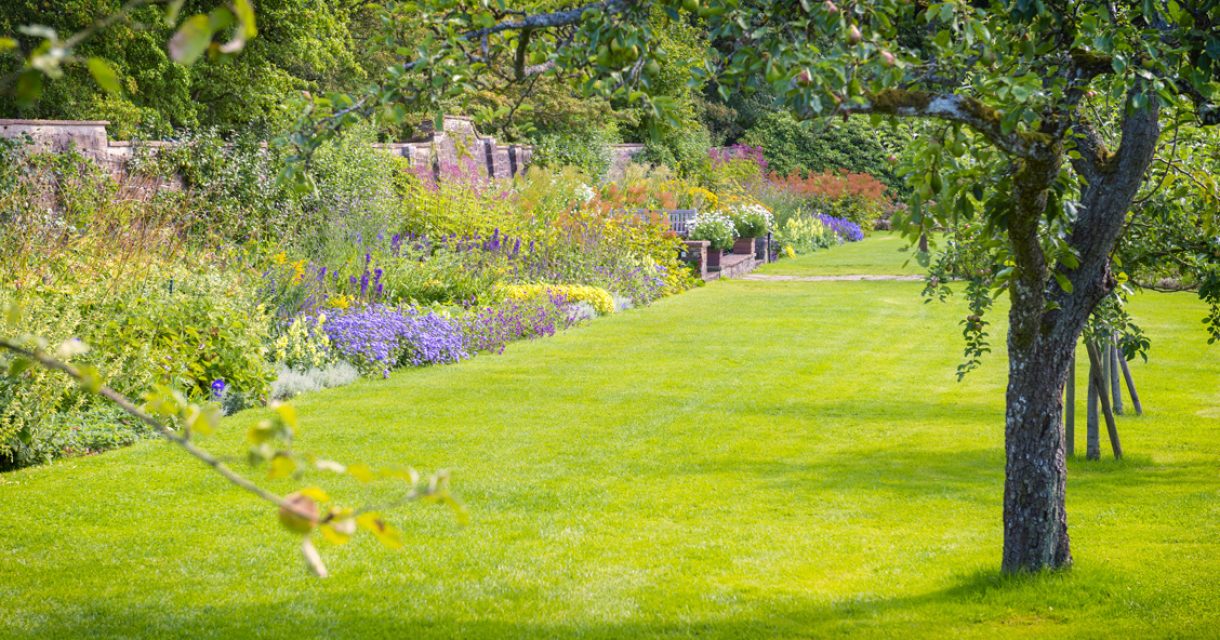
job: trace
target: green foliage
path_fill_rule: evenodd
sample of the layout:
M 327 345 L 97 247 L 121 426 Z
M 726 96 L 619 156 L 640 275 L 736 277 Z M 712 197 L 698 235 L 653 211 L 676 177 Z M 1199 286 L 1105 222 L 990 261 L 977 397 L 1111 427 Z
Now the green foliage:
M 159 384 L 178 389 L 195 398 L 209 398 L 211 382 L 222 379 L 234 393 L 237 404 L 258 402 L 266 397 L 273 374 L 264 354 L 269 325 L 264 311 L 255 301 L 255 292 L 239 278 L 207 268 L 185 264 L 154 266 L 135 281 L 112 282 L 110 287 L 97 287 L 92 273 L 80 273 L 78 279 L 61 278 L 54 287 L 19 293 L 0 286 L 0 296 L 21 304 L 24 309 L 24 331 L 47 338 L 53 344 L 76 337 L 93 348 L 77 362 L 97 367 L 116 390 L 133 396 Z M 42 460 L 71 436 L 54 427 L 75 428 L 74 417 L 82 411 L 100 416 L 98 398 L 64 382 L 58 374 L 34 368 L 15 378 L 0 379 L 0 458 L 8 457 L 10 462 Z M 125 441 L 121 428 L 114 441 Z M 39 454 L 16 453 L 23 449 L 33 450 Z
M 840 243 L 838 236 L 831 230 L 815 218 L 804 216 L 792 216 L 776 227 L 774 239 L 781 247 L 791 247 L 793 252 L 797 254 L 804 254 L 811 253 L 817 250 L 834 246 Z
M 252 135 L 242 135 L 226 140 L 215 128 L 203 131 L 183 133 L 173 145 L 137 144 L 135 156 L 128 166 L 128 171 L 173 185 L 180 181 L 183 190 L 167 189 L 158 194 L 165 206 L 176 211 L 179 217 L 177 224 L 191 237 L 210 237 L 215 240 L 236 243 L 268 244 L 293 237 L 303 229 L 314 230 L 317 225 L 303 219 L 303 205 L 300 196 L 276 181 L 282 158 L 274 148 L 268 148 Z
M 250 130 L 280 131 L 292 124 L 296 115 L 287 109 L 301 91 L 352 89 L 369 76 L 365 68 L 374 62 L 364 57 L 353 33 L 364 29 L 371 20 L 372 9 L 334 0 L 267 0 L 257 3 L 257 16 L 248 2 L 192 2 L 175 18 L 168 19 L 165 6 L 141 6 L 124 18 L 118 15 L 121 4 L 118 0 L 64 0 L 50 12 L 42 0 L 15 0 L 0 5 L 0 34 L 15 36 L 21 56 L 0 52 L 0 78 L 21 71 L 24 56 L 47 55 L 38 45 L 45 38 L 18 31 L 23 26 L 36 25 L 52 29 L 61 41 L 92 28 L 95 22 L 114 15 L 120 19 L 65 51 L 66 59 L 45 59 L 39 68 L 52 69 L 45 81 L 38 76 L 38 94 L 0 90 L 0 112 L 30 118 L 111 120 L 110 134 L 122 140 L 139 135 L 160 137 L 179 127 L 214 127 L 223 132 Z
M 500 293 L 509 299 L 515 300 L 528 301 L 549 296 L 559 296 L 570 302 L 579 302 L 588 304 L 600 315 L 612 313 L 616 310 L 614 298 L 609 292 L 603 289 L 589 286 L 564 284 L 520 284 L 506 286 L 499 289 Z
M 308 169 L 313 190 L 303 198 L 304 215 L 291 237 L 294 243 L 310 254 L 328 258 L 343 254 L 355 239 L 371 239 L 383 232 L 399 212 L 400 204 L 401 177 L 404 169 L 403 160 L 371 146 L 374 136 L 372 129 L 366 126 L 353 128 L 319 149 Z
M 636 161 L 666 166 L 674 170 L 680 176 L 693 178 L 702 182 L 713 182 L 715 178 L 708 156 L 711 140 L 710 134 L 698 123 L 692 119 L 688 119 L 681 125 L 665 129 L 645 140 L 645 152 L 634 159 Z
M 905 126 L 891 127 L 872 123 L 865 116 L 854 116 L 845 120 L 799 121 L 786 111 L 777 111 L 764 116 L 743 135 L 743 142 L 763 147 L 771 171 L 785 176 L 794 173 L 815 173 L 843 170 L 853 173 L 866 173 L 877 178 L 896 191 L 902 188 L 903 180 L 895 171 L 895 161 L 912 137 Z
M 770 212 L 763 206 L 756 204 L 741 204 L 735 206 L 731 209 L 730 216 L 734 224 L 736 236 L 742 238 L 752 238 L 763 237 L 773 228 L 773 218 Z
M 542 167 L 549 167 L 557 169 L 567 166 L 575 167 L 595 180 L 600 181 L 606 177 L 612 160 L 610 144 L 617 142 L 614 132 L 601 127 L 591 126 L 587 129 L 543 134 L 535 136 L 532 163 Z
M 689 234 L 690 240 L 705 241 L 710 242 L 710 250 L 727 250 L 733 247 L 736 236 L 736 228 L 731 218 L 724 213 L 714 212 L 701 212 L 696 218 Z

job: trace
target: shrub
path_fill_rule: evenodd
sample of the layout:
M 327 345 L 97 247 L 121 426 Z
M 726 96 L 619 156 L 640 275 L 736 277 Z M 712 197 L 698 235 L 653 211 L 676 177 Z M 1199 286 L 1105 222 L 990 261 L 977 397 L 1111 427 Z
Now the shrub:
M 321 367 L 313 367 L 302 369 L 283 367 L 277 368 L 276 377 L 271 386 L 271 398 L 279 401 L 304 393 L 348 384 L 358 379 L 360 375 L 356 368 L 345 362 L 338 362 Z
M 805 254 L 843 242 L 836 233 L 818 219 L 810 216 L 792 217 L 776 229 L 775 240 L 784 247 L 786 252 L 789 247 L 796 254 Z
M 580 131 L 549 132 L 535 136 L 532 160 L 537 166 L 558 169 L 565 167 L 573 167 L 596 180 L 600 180 L 606 177 L 611 164 L 611 152 L 610 145 L 617 142 L 616 133 L 605 128 L 590 127 Z
M 772 214 L 763 206 L 755 203 L 734 206 L 731 210 L 731 215 L 735 228 L 736 236 L 742 238 L 755 238 L 765 236 L 773 224 Z
M 759 119 L 744 136 L 745 143 L 762 147 L 771 172 L 783 175 L 817 173 L 843 170 L 853 173 L 865 173 L 876 177 L 893 190 L 901 193 L 904 185 L 889 159 L 891 155 L 899 155 L 912 137 L 905 125 L 892 128 L 873 126 L 866 116 L 852 116 L 845 122 L 827 119 L 819 122 L 800 122 L 787 112 L 780 111 L 768 114 Z
M 188 265 L 172 267 L 159 265 L 138 281 L 118 280 L 103 288 L 85 272 L 81 281 L 59 280 L 54 288 L 15 294 L 0 287 L 0 298 L 16 299 L 24 310 L 23 330 L 57 343 L 77 337 L 93 348 L 76 361 L 97 367 L 111 387 L 133 397 L 158 384 L 169 385 L 200 399 L 209 398 L 213 381 L 222 380 L 233 389 L 233 399 L 265 399 L 272 374 L 263 349 L 269 330 L 268 318 L 241 277 L 211 269 L 193 269 Z M 10 463 L 53 455 L 71 436 L 56 429 L 79 426 L 73 421 L 101 406 L 96 396 L 82 392 L 57 374 L 33 368 L 16 378 L 0 377 L 0 456 Z
M 300 198 L 276 179 L 282 159 L 274 148 L 268 148 L 255 136 L 238 136 L 226 141 L 215 128 L 192 132 L 184 132 L 169 146 L 136 144 L 135 155 L 126 168 L 131 174 L 162 183 L 171 184 L 181 180 L 182 191 L 168 191 L 158 196 L 172 203 L 181 217 L 177 224 L 189 237 L 226 240 L 239 243 L 272 241 L 313 226 L 302 220 Z
M 616 310 L 615 300 L 611 293 L 603 289 L 591 286 L 564 284 L 559 285 L 547 284 L 506 285 L 499 289 L 507 299 L 519 301 L 535 300 L 543 297 L 558 296 L 570 303 L 585 303 L 589 305 L 600 315 L 612 313 Z
M 786 176 L 771 175 L 770 180 L 774 189 L 784 190 L 802 200 L 806 207 L 852 222 L 863 229 L 872 229 L 875 221 L 882 217 L 890 203 L 885 185 L 870 175 L 861 173 L 826 172 L 805 176 L 790 173 Z
M 584 308 L 588 303 L 570 304 L 562 295 L 550 293 L 544 296 L 523 300 L 508 299 L 496 304 L 469 309 L 461 322 L 466 347 L 471 353 L 484 352 L 502 353 L 508 343 L 515 340 L 549 336 L 578 322 L 586 317 Z
M 712 250 L 727 250 L 732 248 L 736 235 L 736 228 L 731 218 L 725 214 L 717 211 L 697 214 L 689 236 L 693 240 L 708 241 Z

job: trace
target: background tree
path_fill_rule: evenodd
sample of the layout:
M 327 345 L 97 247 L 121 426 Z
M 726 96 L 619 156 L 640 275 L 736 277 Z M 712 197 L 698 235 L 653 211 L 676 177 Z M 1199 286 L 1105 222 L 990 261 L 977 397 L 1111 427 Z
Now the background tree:
M 559 4 L 532 12 L 507 9 L 504 3 L 443 1 L 406 4 L 427 36 L 400 50 L 403 57 L 379 92 L 330 100 L 315 110 L 314 127 L 297 139 L 305 152 L 331 129 L 382 105 L 407 103 L 426 110 L 439 109 L 445 98 L 474 88 L 471 79 L 489 65 L 514 60 L 515 79 L 524 83 L 537 74 L 559 73 L 587 94 L 640 104 L 662 119 L 673 102 L 651 96 L 667 53 L 653 19 L 658 8 L 674 23 L 700 25 L 713 45 L 707 65 L 692 70 L 693 83 L 711 83 L 724 99 L 733 91 L 771 90 L 796 118 L 856 114 L 933 120 L 945 125 L 920 138 L 918 158 L 908 169 L 912 194 L 907 229 L 914 234 L 965 219 L 979 219 L 984 231 L 973 238 L 1001 268 L 990 281 L 1012 300 L 1009 315 L 1003 570 L 1010 572 L 1069 566 L 1071 559 L 1064 499 L 1066 476 L 1060 397 L 1076 342 L 1094 309 L 1118 285 L 1110 259 L 1142 193 L 1167 121 L 1191 118 L 1206 126 L 1220 122 L 1220 110 L 1215 105 L 1220 67 L 1220 3 L 1183 1 L 1128 3 L 1003 1 L 942 3 L 725 0 L 643 1 L 609 0 L 581 5 Z M 1205 211 L 1200 222 L 1214 233 L 1215 209 Z M 1216 290 L 1202 288 L 1215 309 Z M 982 323 L 983 303 L 969 321 Z

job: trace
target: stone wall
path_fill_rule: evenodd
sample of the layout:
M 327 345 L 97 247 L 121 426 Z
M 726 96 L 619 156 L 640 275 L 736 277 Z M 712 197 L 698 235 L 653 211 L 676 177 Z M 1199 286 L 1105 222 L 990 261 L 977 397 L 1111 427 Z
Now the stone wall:
M 522 172 L 532 159 L 533 147 L 526 145 L 502 145 L 492 137 L 480 135 L 471 119 L 459 116 L 445 116 L 441 130 L 428 133 L 423 139 L 406 142 L 373 145 L 406 158 L 413 167 L 428 167 L 435 175 L 443 176 L 447 171 L 472 169 L 483 177 L 507 178 Z M 135 143 L 109 140 L 106 130 L 107 121 L 73 121 L 0 119 L 0 138 L 29 138 L 37 149 L 59 152 L 72 148 L 106 166 L 117 175 L 122 173 L 127 160 L 133 156 Z M 623 168 L 635 154 L 643 150 L 643 145 L 615 145 L 612 149 L 611 175 L 621 175 Z M 146 142 L 137 144 L 156 147 L 175 144 L 171 142 Z

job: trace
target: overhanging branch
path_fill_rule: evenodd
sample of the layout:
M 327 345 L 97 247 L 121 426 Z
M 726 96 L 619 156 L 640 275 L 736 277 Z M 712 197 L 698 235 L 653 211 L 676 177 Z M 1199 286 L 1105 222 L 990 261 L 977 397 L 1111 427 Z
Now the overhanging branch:
M 576 24 L 580 22 L 584 13 L 592 9 L 598 9 L 607 13 L 617 13 L 626 9 L 631 2 L 627 0 L 605 0 L 601 2 L 596 2 L 571 9 L 531 15 L 519 20 L 504 22 L 488 27 L 463 34 L 464 39 L 471 40 L 508 31 L 519 31 L 529 29 L 548 29 Z
M 839 112 L 847 114 L 880 114 L 901 117 L 913 117 L 934 118 L 967 125 L 982 135 L 998 148 L 1016 157 L 1029 158 L 1045 154 L 1047 140 L 1038 134 L 1003 131 L 998 112 L 972 97 L 951 93 L 936 94 L 913 90 L 885 89 L 865 96 L 865 102 L 841 106 Z

